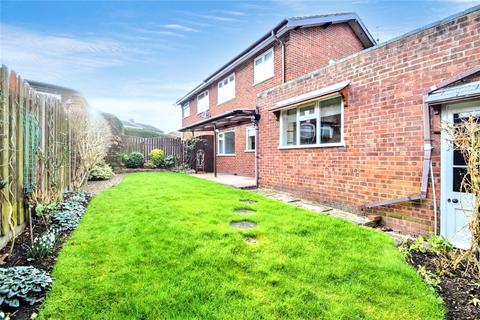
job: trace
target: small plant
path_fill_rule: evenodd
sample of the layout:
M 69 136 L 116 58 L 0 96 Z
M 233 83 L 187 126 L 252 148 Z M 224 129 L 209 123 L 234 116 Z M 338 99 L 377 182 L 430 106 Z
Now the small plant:
M 150 160 L 149 160 L 145 162 L 144 167 L 148 169 L 155 169 L 156 167 L 156 165 Z
M 52 281 L 51 277 L 44 271 L 35 268 L 31 266 L 16 266 L 18 267 L 6 268 L 0 268 L 0 289 L 0 306 L 7 305 L 13 308 L 18 308 L 22 301 L 26 302 L 32 305 L 42 298 L 42 293 L 51 285 Z
M 143 154 L 139 152 L 133 152 L 129 154 L 127 159 L 126 162 L 126 166 L 129 168 L 141 168 L 143 165 L 145 160 Z
M 106 180 L 110 179 L 115 175 L 112 169 L 108 163 L 107 164 L 105 160 L 101 160 L 94 166 L 90 172 L 88 180 Z
M 164 166 L 165 154 L 163 150 L 161 149 L 152 149 L 149 155 L 150 162 L 151 160 L 155 167 L 159 168 Z
M 51 229 L 35 239 L 29 253 L 29 258 L 34 259 L 42 258 L 48 255 L 53 249 L 56 242 L 59 233 L 55 229 Z
M 441 281 L 439 277 L 435 274 L 429 271 L 423 266 L 419 266 L 417 270 L 418 274 L 421 276 L 425 283 L 431 287 L 433 289 L 437 289 Z
M 170 155 L 169 155 L 165 157 L 163 166 L 166 168 L 172 168 L 175 164 L 175 160 L 174 156 Z
M 55 210 L 57 207 L 57 202 L 53 201 L 52 202 L 46 203 L 42 203 L 38 204 L 35 208 L 35 214 L 40 217 L 48 214 Z

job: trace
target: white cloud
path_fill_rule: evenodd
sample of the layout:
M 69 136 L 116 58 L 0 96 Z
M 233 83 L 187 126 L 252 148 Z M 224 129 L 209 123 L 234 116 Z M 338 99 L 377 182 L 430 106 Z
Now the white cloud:
M 224 22 L 235 22 L 239 21 L 238 19 L 231 17 L 222 16 L 216 15 L 201 15 L 202 18 L 212 20 Z
M 67 75 L 73 72 L 84 72 L 123 64 L 133 61 L 136 50 L 124 47 L 121 43 L 110 39 L 89 38 L 83 39 L 68 35 L 48 35 L 8 25 L 2 24 L 0 35 L 1 48 L 0 57 L 1 62 L 25 76 L 43 81 L 55 82 L 64 80 Z
M 128 98 L 130 99 L 108 98 L 98 97 L 98 98 L 89 98 L 89 104 L 96 109 L 100 111 L 114 114 L 122 120 L 133 119 L 137 122 L 153 125 L 166 132 L 175 131 L 181 127 L 181 112 L 179 107 L 174 106 L 172 101 L 151 99 L 138 99 Z
M 166 24 L 162 26 L 165 27 L 163 28 L 174 30 L 189 32 L 197 32 L 198 30 L 182 25 L 178 24 Z

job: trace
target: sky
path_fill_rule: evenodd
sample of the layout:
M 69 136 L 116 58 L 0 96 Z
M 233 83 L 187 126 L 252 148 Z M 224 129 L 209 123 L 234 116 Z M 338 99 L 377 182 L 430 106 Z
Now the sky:
M 253 1 L 2 1 L 0 3 L 0 62 L 19 73 L 23 78 L 45 82 L 75 89 L 85 96 L 90 105 L 101 111 L 112 113 L 125 120 L 133 119 L 137 122 L 153 125 L 167 132 L 181 128 L 181 113 L 175 102 L 230 59 L 264 34 L 286 17 L 356 11 L 374 38 L 382 42 L 479 4 L 480 0 L 383 1 L 364 0 L 348 1 L 300 1 L 287 0 Z

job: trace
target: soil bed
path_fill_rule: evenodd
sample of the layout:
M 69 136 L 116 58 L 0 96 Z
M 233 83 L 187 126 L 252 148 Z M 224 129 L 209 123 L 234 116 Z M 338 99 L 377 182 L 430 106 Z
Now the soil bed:
M 462 319 L 469 320 L 476 320 L 480 319 L 480 306 L 474 306 L 471 302 L 474 296 L 480 296 L 480 285 L 477 280 L 471 278 L 465 277 L 460 272 L 453 275 L 451 277 L 439 275 L 441 282 L 436 290 L 439 296 L 444 300 L 447 309 L 446 320 L 458 320 Z M 413 251 L 411 252 L 413 264 L 416 268 L 421 265 L 425 267 L 428 271 L 438 274 L 434 265 L 435 255 Z
M 53 250 L 45 257 L 33 260 L 29 260 L 28 257 L 31 245 L 30 230 L 28 225 L 21 234 L 17 236 L 12 253 L 0 267 L 5 268 L 19 266 L 31 266 L 45 271 L 50 274 L 56 261 L 56 259 L 65 241 L 72 232 L 61 232 L 55 245 Z M 1 310 L 10 314 L 10 319 L 30 319 L 33 313 L 37 312 L 43 301 L 40 301 L 32 305 L 22 302 L 19 308 L 12 309 L 7 306 L 2 306 Z M 34 238 L 44 233 L 47 229 L 42 219 L 33 219 L 32 225 Z M 10 249 L 11 243 L 9 242 L 5 247 L 0 250 L 0 256 L 6 254 Z

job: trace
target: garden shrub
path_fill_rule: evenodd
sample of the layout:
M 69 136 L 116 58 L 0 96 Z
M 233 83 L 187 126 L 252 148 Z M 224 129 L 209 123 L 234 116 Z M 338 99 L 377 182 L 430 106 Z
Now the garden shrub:
M 138 168 L 142 167 L 145 161 L 143 154 L 139 152 L 133 152 L 129 154 L 125 164 L 129 168 Z
M 22 301 L 29 303 L 31 305 L 42 299 L 43 293 L 52 283 L 52 279 L 45 271 L 37 269 L 31 266 L 16 266 L 18 267 L 4 268 L 0 268 L 0 289 L 0 306 L 7 305 L 14 308 L 19 307 Z
M 174 156 L 170 155 L 169 155 L 165 157 L 163 166 L 166 168 L 170 168 L 174 166 L 175 164 L 175 160 Z
M 115 175 L 112 169 L 108 163 L 107 164 L 105 160 L 101 160 L 94 166 L 90 172 L 88 180 L 106 180 L 110 179 Z
M 51 229 L 46 232 L 40 236 L 35 239 L 29 253 L 29 258 L 35 259 L 45 257 L 53 250 L 55 243 L 57 239 L 58 233 L 56 229 Z
M 152 149 L 149 155 L 150 162 L 151 160 L 155 167 L 159 168 L 164 166 L 165 154 L 163 150 L 161 149 Z
M 144 167 L 148 169 L 155 169 L 156 167 L 154 163 L 150 160 L 149 160 L 145 162 Z
M 76 228 L 80 221 L 92 196 L 91 194 L 84 192 L 68 192 L 64 194 L 64 200 L 60 201 L 58 204 L 56 212 L 53 214 L 51 218 L 53 226 L 60 231 L 64 231 L 73 230 Z
M 35 214 L 38 216 L 42 216 L 50 213 L 55 210 L 57 206 L 57 202 L 53 201 L 54 202 L 44 203 L 40 203 L 36 205 L 35 210 Z

